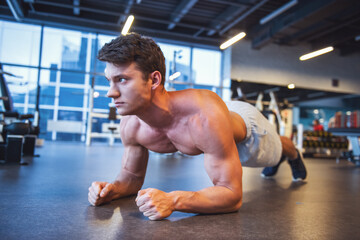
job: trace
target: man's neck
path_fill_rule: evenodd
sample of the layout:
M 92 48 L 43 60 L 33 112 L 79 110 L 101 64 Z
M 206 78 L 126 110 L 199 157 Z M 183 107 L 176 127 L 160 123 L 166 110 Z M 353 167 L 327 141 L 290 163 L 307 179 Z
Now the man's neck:
M 169 93 L 164 89 L 158 89 L 157 91 L 156 89 L 152 98 L 152 101 L 149 106 L 145 107 L 147 108 L 136 116 L 139 118 L 150 126 L 155 128 L 164 129 L 169 128 L 172 124 L 174 120 L 174 117 L 171 110 L 171 106 L 172 102 Z

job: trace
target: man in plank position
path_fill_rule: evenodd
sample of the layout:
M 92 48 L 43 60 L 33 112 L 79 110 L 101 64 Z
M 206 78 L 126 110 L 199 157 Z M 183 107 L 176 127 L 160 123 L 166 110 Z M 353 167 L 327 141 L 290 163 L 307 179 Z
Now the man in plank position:
M 113 99 L 119 114 L 123 116 L 120 125 L 120 129 L 124 152 L 121 171 L 113 183 L 93 182 L 89 189 L 88 200 L 94 207 L 122 197 L 137 194 L 136 203 L 142 213 L 151 220 L 159 220 L 167 217 L 174 211 L 198 213 L 223 213 L 236 211 L 242 206 L 242 166 L 257 167 L 265 167 L 261 176 L 268 177 L 275 175 L 280 164 L 287 158 L 292 170 L 293 178 L 302 180 L 306 179 L 306 170 L 301 157 L 290 139 L 278 135 L 272 125 L 251 105 L 241 101 L 224 103 L 218 95 L 210 91 L 190 89 L 169 92 L 164 89 L 165 75 L 165 59 L 159 47 L 152 39 L 135 33 L 116 38 L 99 50 L 98 59 L 106 62 L 105 75 L 111 85 L 107 95 Z M 196 192 L 184 191 L 174 191 L 167 193 L 153 188 L 140 190 L 144 181 L 149 155 L 148 150 L 160 153 L 170 153 L 178 151 L 190 155 L 204 154 L 205 168 L 214 185 Z

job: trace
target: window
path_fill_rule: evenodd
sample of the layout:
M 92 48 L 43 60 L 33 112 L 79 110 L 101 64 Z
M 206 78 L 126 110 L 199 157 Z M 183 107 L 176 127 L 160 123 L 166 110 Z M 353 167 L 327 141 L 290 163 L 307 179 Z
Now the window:
M 194 48 L 193 53 L 193 75 L 194 83 L 197 84 L 215 86 L 220 86 L 220 81 L 221 73 L 220 69 L 221 63 L 221 52 L 219 51 Z
M 79 107 L 83 107 L 84 90 L 82 89 L 73 88 L 65 87 L 60 87 L 59 102 L 59 106 Z
M 35 103 L 36 98 L 37 84 L 38 70 L 33 68 L 22 67 L 12 66 L 3 66 L 4 71 L 16 75 L 16 77 L 5 75 L 5 79 L 10 92 L 11 96 L 13 100 L 14 106 L 25 107 L 24 111 L 27 112 L 27 107 L 28 103 Z
M 117 36 L 104 35 L 49 27 L 44 27 L 33 25 L 12 22 L 0 21 L 0 60 L 3 64 L 4 71 L 12 73 L 20 78 L 7 76 L 5 77 L 14 102 L 15 110 L 21 113 L 35 113 L 38 73 L 40 78 L 40 137 L 49 140 L 55 139 L 62 140 L 84 141 L 84 134 L 75 133 L 47 132 L 47 126 L 48 120 L 59 120 L 80 121 L 86 126 L 86 118 L 89 113 L 89 96 L 92 80 L 96 81 L 94 87 L 95 95 L 93 103 L 93 111 L 108 114 L 111 99 L 106 96 L 109 84 L 103 75 L 106 64 L 96 59 L 99 49 Z M 221 77 L 221 52 L 219 51 L 172 44 L 156 41 L 164 53 L 166 66 L 166 87 L 170 90 L 180 90 L 190 88 L 209 89 L 221 95 L 220 81 Z M 101 131 L 101 124 L 109 119 L 100 119 L 94 118 L 93 131 Z M 181 72 L 180 76 L 173 81 L 169 81 L 169 76 L 176 72 Z M 43 45 L 40 49 L 40 40 L 42 36 Z M 42 58 L 39 65 L 40 53 Z
M 109 112 L 109 105 L 111 102 L 111 98 L 107 97 L 107 91 L 101 90 L 95 86 L 94 106 L 94 109 L 106 109 L 106 113 Z
M 108 43 L 116 37 L 114 36 L 104 35 L 100 35 L 98 36 L 97 45 L 95 45 L 96 40 L 95 42 L 94 40 L 93 48 L 94 54 L 93 56 L 96 62 L 96 67 L 95 72 L 102 73 L 104 73 L 104 70 L 106 66 L 106 63 L 98 60 L 96 57 L 97 55 L 99 50 L 107 43 Z M 93 66 L 95 65 L 92 65 L 92 69 L 93 71 Z
M 0 61 L 4 63 L 9 63 L 21 65 L 37 66 L 39 61 L 40 37 L 41 31 L 41 27 L 39 26 L 23 24 L 10 22 L 0 21 Z
M 41 66 L 43 67 L 50 68 L 80 70 L 85 71 L 86 58 L 87 48 L 88 39 L 81 32 L 51 28 L 45 27 L 44 30 L 43 44 L 42 55 L 42 61 Z
M 176 77 L 175 81 L 191 83 L 190 68 L 190 54 L 191 50 L 190 47 L 188 47 L 166 44 L 162 43 L 158 43 L 158 44 L 163 52 L 165 57 L 166 66 L 167 74 L 166 72 L 167 79 L 165 80 L 169 81 L 168 77 L 176 72 L 180 72 L 181 74 L 177 79 Z

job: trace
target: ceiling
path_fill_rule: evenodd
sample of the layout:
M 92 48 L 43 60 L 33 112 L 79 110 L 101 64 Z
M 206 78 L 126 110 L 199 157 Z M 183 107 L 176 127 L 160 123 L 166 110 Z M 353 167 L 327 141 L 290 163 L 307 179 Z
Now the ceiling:
M 290 89 L 286 86 L 272 85 L 270 84 L 256 83 L 248 81 L 240 81 L 232 80 L 231 83 L 232 96 L 230 97 L 233 99 L 245 100 L 253 103 L 257 100 L 260 93 L 264 94 L 263 95 L 262 101 L 267 102 L 271 101 L 270 92 L 273 92 L 280 106 L 287 105 L 298 105 L 301 103 L 309 101 L 314 102 L 312 101 L 323 99 L 329 99 L 335 98 L 341 101 L 347 101 L 346 104 L 349 107 L 355 106 L 360 106 L 353 101 L 359 100 L 360 95 L 347 94 L 347 93 L 324 91 L 311 89 L 299 88 Z M 328 107 L 332 105 L 331 101 Z
M 168 39 L 195 44 L 202 44 L 212 46 L 218 46 L 227 39 L 242 31 L 247 32 L 247 38 L 251 40 L 253 49 L 260 49 L 270 43 L 285 45 L 309 44 L 315 49 L 330 45 L 338 49 L 341 55 L 346 56 L 360 51 L 360 8 L 360 0 L 354 0 L 218 0 L 82 0 L 1 0 L 0 5 L 0 18 L 4 19 L 21 21 L 27 23 L 33 23 L 95 31 L 101 33 L 109 33 L 120 32 L 128 15 L 133 14 L 135 19 L 131 30 L 157 38 Z M 298 2 L 283 13 L 264 24 L 260 24 L 260 20 L 282 7 L 289 2 Z M 9 10 L 11 4 L 13 11 Z

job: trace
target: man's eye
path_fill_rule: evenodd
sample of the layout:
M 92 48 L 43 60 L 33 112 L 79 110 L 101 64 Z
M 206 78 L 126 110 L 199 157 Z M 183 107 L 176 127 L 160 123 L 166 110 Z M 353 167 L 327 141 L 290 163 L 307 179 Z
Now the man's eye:
M 124 78 L 120 78 L 116 81 L 121 82 L 123 82 L 127 80 Z

